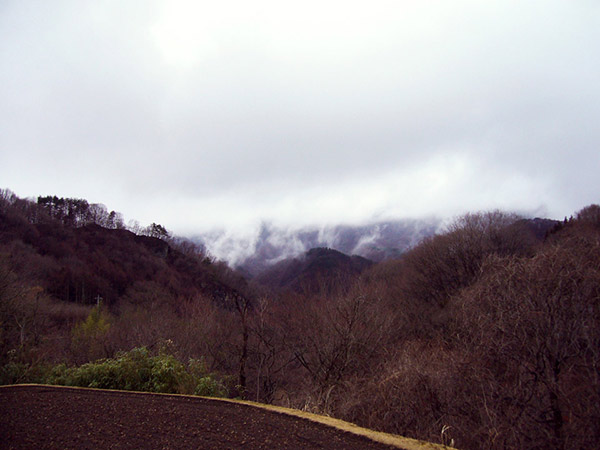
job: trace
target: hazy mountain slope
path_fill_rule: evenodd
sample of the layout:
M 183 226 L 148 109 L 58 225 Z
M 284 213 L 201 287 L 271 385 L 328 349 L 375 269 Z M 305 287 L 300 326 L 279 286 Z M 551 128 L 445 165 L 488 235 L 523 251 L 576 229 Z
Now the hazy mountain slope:
M 313 248 L 325 247 L 337 250 L 348 255 L 359 255 L 374 261 L 379 261 L 392 257 L 396 257 L 425 238 L 434 234 L 441 224 L 439 219 L 407 220 L 380 222 L 361 226 L 342 225 L 319 227 L 308 227 L 297 229 L 285 228 L 264 224 L 254 233 L 242 237 L 224 232 L 207 233 L 196 236 L 195 240 L 203 245 L 214 256 L 225 261 L 250 276 L 256 276 L 274 264 L 285 259 L 297 257 Z
M 373 262 L 360 256 L 350 256 L 329 248 L 313 248 L 299 257 L 282 260 L 268 268 L 256 277 L 256 281 L 263 285 L 280 289 L 290 289 L 297 292 L 306 293 L 313 293 L 323 291 L 330 292 L 347 287 L 366 269 L 372 266 Z

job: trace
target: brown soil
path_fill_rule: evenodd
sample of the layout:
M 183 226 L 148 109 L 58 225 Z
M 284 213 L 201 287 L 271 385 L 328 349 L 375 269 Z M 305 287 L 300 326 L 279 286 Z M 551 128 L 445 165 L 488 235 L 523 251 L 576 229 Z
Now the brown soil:
M 394 448 L 348 432 L 300 418 L 247 405 L 187 396 L 162 395 L 43 386 L 9 386 L 0 388 L 0 448 L 5 449 L 300 449 L 389 449 Z

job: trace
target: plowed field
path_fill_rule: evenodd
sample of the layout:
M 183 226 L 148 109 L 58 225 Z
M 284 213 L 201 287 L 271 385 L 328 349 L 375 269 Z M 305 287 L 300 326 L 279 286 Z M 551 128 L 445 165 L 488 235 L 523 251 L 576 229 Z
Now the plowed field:
M 357 435 L 305 419 L 247 405 L 195 397 L 81 389 L 43 386 L 11 386 L 0 388 L 0 448 L 5 449 L 367 449 L 380 450 L 394 448 Z

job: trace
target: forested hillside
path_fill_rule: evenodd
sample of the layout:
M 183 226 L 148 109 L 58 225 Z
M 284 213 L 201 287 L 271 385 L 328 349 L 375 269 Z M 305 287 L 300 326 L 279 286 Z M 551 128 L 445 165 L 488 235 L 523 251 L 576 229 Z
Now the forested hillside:
M 205 372 L 220 380 L 232 395 L 331 415 L 371 428 L 469 449 L 537 448 L 541 449 L 598 448 L 600 439 L 600 206 L 592 204 L 563 221 L 530 220 L 499 211 L 467 214 L 397 258 L 371 265 L 325 249 L 317 249 L 300 260 L 289 262 L 270 275 L 269 291 L 246 280 L 186 241 L 173 239 L 160 224 L 128 231 L 106 208 L 77 207 L 74 201 L 43 197 L 35 201 L 19 199 L 6 190 L 0 199 L 0 356 L 2 383 L 34 381 L 61 362 L 70 367 L 104 357 L 126 362 L 140 354 L 183 361 L 201 361 Z M 345 267 L 341 277 L 338 270 L 328 271 L 327 267 Z M 294 282 L 311 288 L 296 290 Z
M 285 259 L 264 270 L 256 278 L 256 282 L 262 285 L 276 289 L 287 290 L 300 293 L 311 294 L 322 292 L 331 294 L 350 287 L 361 273 L 373 265 L 372 261 L 356 255 L 350 256 L 329 248 L 314 248 L 299 257 Z
M 0 226 L 2 251 L 20 277 L 42 287 L 44 291 L 55 299 L 83 305 L 97 303 L 100 299 L 107 307 L 125 302 L 144 303 L 148 295 L 176 304 L 203 294 L 221 303 L 236 290 L 228 285 L 234 278 L 224 264 L 219 265 L 203 254 L 200 248 L 188 241 L 172 239 L 164 226 L 154 223 L 145 228 L 126 229 L 119 214 L 113 211 L 109 213 L 101 205 L 89 205 L 85 200 L 50 197 L 39 197 L 37 203 L 5 195 Z M 243 288 L 245 282 L 238 276 L 238 287 Z

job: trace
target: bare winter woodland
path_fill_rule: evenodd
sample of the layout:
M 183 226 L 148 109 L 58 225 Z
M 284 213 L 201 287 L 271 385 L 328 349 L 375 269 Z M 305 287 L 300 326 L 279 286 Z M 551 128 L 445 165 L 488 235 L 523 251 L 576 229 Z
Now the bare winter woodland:
M 161 224 L 127 231 L 117 214 L 82 200 L 45 198 L 33 203 L 4 190 L 0 199 L 0 356 L 2 384 L 45 380 L 56 366 L 71 367 L 102 358 L 113 358 L 134 348 L 146 348 L 150 354 L 167 353 L 179 362 L 202 361 L 204 371 L 220 381 L 230 395 L 327 414 L 374 429 L 452 445 L 462 449 L 560 449 L 597 448 L 600 444 L 600 207 L 593 204 L 537 236 L 528 220 L 499 211 L 470 214 L 456 220 L 445 232 L 427 239 L 399 258 L 375 264 L 358 274 L 339 272 L 334 276 L 315 275 L 306 291 L 267 288 L 247 280 L 221 262 L 214 261 L 188 241 L 173 239 Z

